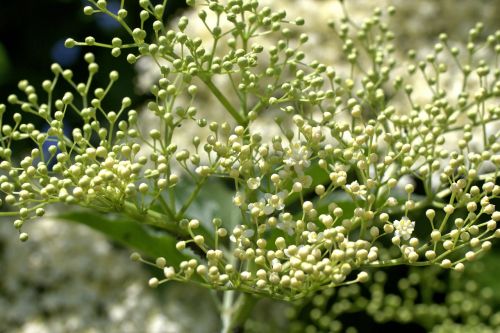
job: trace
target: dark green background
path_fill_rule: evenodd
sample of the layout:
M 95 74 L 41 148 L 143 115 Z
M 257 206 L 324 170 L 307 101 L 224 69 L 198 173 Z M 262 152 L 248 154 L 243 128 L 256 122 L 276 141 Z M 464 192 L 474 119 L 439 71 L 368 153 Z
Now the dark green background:
M 71 37 L 77 40 L 83 40 L 86 36 L 93 35 L 98 41 L 109 42 L 115 36 L 127 37 L 120 28 L 103 26 L 102 22 L 106 15 L 85 16 L 82 11 L 84 5 L 89 3 L 85 0 L 36 0 L 12 1 L 0 0 L 0 103 L 5 103 L 8 95 L 17 92 L 17 82 L 22 79 L 29 79 L 31 83 L 37 86 L 45 79 L 51 79 L 50 65 L 62 56 L 62 63 L 66 62 L 69 68 L 75 70 L 75 80 L 84 80 L 87 74 L 86 63 L 81 59 L 86 52 L 91 51 L 95 53 L 103 73 L 113 69 L 119 70 L 121 78 L 112 98 L 119 100 L 125 95 L 133 95 L 134 87 L 131 83 L 135 73 L 132 67 L 125 61 L 124 56 L 117 59 L 110 56 L 109 50 L 94 48 L 76 48 L 69 50 L 69 54 L 65 55 L 62 44 L 66 38 Z M 138 16 L 139 6 L 136 0 L 126 0 L 126 7 L 130 13 L 127 19 L 133 27 L 137 26 L 139 21 Z M 186 7 L 184 0 L 169 0 L 167 12 L 172 15 Z M 96 78 L 102 80 L 102 85 L 107 84 L 107 75 L 101 75 Z M 59 45 L 59 51 L 54 50 Z M 76 59 L 70 59 L 77 54 Z

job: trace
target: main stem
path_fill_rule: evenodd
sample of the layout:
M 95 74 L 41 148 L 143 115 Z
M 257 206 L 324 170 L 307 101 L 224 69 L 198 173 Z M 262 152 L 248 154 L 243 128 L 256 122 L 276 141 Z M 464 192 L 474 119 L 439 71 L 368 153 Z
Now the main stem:
M 257 302 L 257 298 L 245 293 L 240 293 L 240 294 L 236 301 L 235 298 L 236 293 L 234 290 L 224 291 L 221 313 L 221 318 L 222 324 L 221 333 L 231 333 L 246 321 L 250 315 L 256 302 Z
M 222 305 L 221 314 L 222 326 L 221 333 L 229 333 L 231 332 L 232 320 L 232 316 L 234 311 L 233 306 L 235 291 L 233 290 L 228 290 L 230 291 L 225 291 L 223 295 L 223 301 Z

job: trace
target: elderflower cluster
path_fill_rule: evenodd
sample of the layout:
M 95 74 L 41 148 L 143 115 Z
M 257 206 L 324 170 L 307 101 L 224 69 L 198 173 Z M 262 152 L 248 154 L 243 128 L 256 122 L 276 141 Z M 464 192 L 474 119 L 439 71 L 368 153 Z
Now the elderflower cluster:
M 104 98 L 119 75 L 113 70 L 108 87 L 92 87 L 92 78 L 99 69 L 91 52 L 86 55 L 90 78 L 78 83 L 69 70 L 53 65 L 54 79 L 41 83 L 48 100 L 42 102 L 34 86 L 23 80 L 18 85 L 24 96 L 11 95 L 7 101 L 22 110 L 10 116 L 5 105 L 0 105 L 3 120 L 0 154 L 0 189 L 21 240 L 29 239 L 23 227 L 26 222 L 44 214 L 46 205 L 58 203 L 120 213 L 176 237 L 175 252 L 151 260 L 135 252 L 131 258 L 151 264 L 162 271 L 148 282 L 152 288 L 171 280 L 187 281 L 218 290 L 233 290 L 285 300 L 300 299 L 322 290 L 369 281 L 371 268 L 400 265 L 437 266 L 463 272 L 466 263 L 492 247 L 491 240 L 500 236 L 497 226 L 500 214 L 493 202 L 499 197 L 500 137 L 495 128 L 500 120 L 500 87 L 498 63 L 494 60 L 500 52 L 500 31 L 484 37 L 482 24 L 471 29 L 466 51 L 454 48 L 445 34 L 424 59 L 415 51 L 408 52 L 408 68 L 396 61 L 394 37 L 380 8 L 359 25 L 345 13 L 339 22 L 329 24 L 342 45 L 347 71 L 339 70 L 325 60 L 306 58 L 308 38 L 303 18 L 288 18 L 286 11 L 261 6 L 258 0 L 190 1 L 210 34 L 205 40 L 189 32 L 190 19 L 182 16 L 174 28 L 163 25 L 164 6 L 141 0 L 140 27 L 129 27 L 124 3 L 116 14 L 108 9 L 106 0 L 91 1 L 84 14 L 104 13 L 116 19 L 130 34 L 128 41 L 115 38 L 108 45 L 88 36 L 82 43 L 69 38 L 65 45 L 110 47 L 112 56 L 125 55 L 131 65 L 146 57 L 153 59 L 161 75 L 149 89 L 153 96 L 145 111 L 158 123 L 155 129 L 142 128 L 127 96 L 118 107 L 108 106 Z M 82 124 L 67 135 L 63 119 L 70 113 L 80 116 Z M 218 104 L 208 112 L 200 112 L 199 94 L 209 94 Z M 12 152 L 20 139 L 34 144 L 31 152 L 21 158 Z M 456 74 L 462 86 L 459 92 L 444 90 L 443 82 Z M 177 140 L 188 122 L 200 129 L 189 141 Z M 50 126 L 45 132 L 23 119 L 23 113 L 40 118 Z M 427 98 L 414 98 L 414 81 L 424 85 L 429 92 Z M 261 118 L 275 125 L 277 132 L 265 132 L 254 124 Z M 218 208 L 211 216 L 197 208 L 211 200 Z M 57 81 L 67 81 L 74 89 L 57 96 Z M 206 188 L 217 186 L 232 195 L 222 199 Z M 221 92 L 219 80 L 231 82 L 231 93 Z M 446 142 L 450 132 L 457 133 L 458 141 Z M 451 72 L 443 59 L 452 59 L 455 67 Z M 396 9 L 388 7 L 387 16 L 393 15 Z M 413 181 L 400 186 L 406 177 Z

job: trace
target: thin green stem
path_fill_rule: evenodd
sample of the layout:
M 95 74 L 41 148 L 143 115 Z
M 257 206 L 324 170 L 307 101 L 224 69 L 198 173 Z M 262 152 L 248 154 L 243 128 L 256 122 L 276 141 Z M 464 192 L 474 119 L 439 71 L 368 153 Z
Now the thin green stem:
M 247 121 L 231 104 L 222 93 L 214 84 L 211 80 L 210 78 L 202 77 L 201 78 L 202 80 L 218 100 L 235 120 L 239 125 L 246 125 Z
M 206 178 L 204 178 L 197 183 L 195 188 L 189 197 L 185 202 L 177 214 L 176 217 L 178 220 L 182 218 L 189 207 L 196 198 L 199 193 L 205 182 Z
M 175 235 L 184 235 L 185 233 L 179 227 L 176 220 L 171 220 L 165 215 L 155 211 L 147 209 L 148 210 L 142 210 L 135 204 L 126 200 L 122 205 L 121 209 L 125 214 L 130 216 L 145 224 L 151 225 L 168 231 Z

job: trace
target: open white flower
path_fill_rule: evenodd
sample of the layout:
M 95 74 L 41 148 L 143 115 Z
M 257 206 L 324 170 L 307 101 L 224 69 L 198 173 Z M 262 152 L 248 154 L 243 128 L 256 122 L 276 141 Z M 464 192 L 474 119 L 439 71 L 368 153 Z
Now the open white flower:
M 260 186 L 261 182 L 261 178 L 260 177 L 256 177 L 254 178 L 250 178 L 247 180 L 247 184 L 249 188 L 249 189 L 254 190 L 258 189 Z
M 295 141 L 291 143 L 289 147 L 285 151 L 285 159 L 283 160 L 287 167 L 294 170 L 298 174 L 303 174 L 304 169 L 310 166 L 310 159 L 311 153 L 305 145 L 300 142 Z
M 285 206 L 284 201 L 286 198 L 288 193 L 286 191 L 282 191 L 276 194 L 267 193 L 265 194 L 266 204 L 264 210 L 264 214 L 268 215 L 272 214 L 275 210 L 283 210 Z
M 415 225 L 415 221 L 411 221 L 408 217 L 404 216 L 399 220 L 395 220 L 393 224 L 395 228 L 395 235 L 400 237 L 404 239 L 404 240 L 408 240 L 411 236 L 414 230 Z

